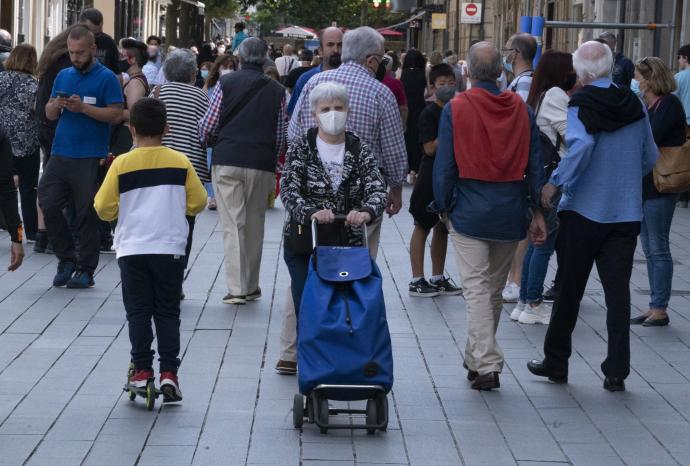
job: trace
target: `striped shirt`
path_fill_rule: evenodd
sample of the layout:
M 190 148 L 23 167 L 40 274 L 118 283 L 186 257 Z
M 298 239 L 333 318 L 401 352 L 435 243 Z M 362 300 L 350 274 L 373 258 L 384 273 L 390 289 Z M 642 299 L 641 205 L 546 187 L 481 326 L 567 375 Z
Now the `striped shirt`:
M 533 70 L 529 69 L 517 75 L 509 85 L 508 90 L 512 91 L 520 96 L 525 103 L 528 98 L 531 86 L 532 80 Z
M 167 121 L 170 129 L 163 139 L 163 145 L 183 153 L 188 157 L 201 181 L 204 183 L 211 182 L 207 165 L 206 152 L 199 142 L 197 134 L 197 126 L 209 107 L 209 101 L 206 93 L 193 85 L 174 82 L 170 82 L 160 87 L 160 93 L 158 98 L 166 104 L 167 114 Z
M 389 89 L 371 76 L 365 67 L 353 62 L 347 62 L 337 69 L 322 72 L 312 77 L 304 87 L 296 105 L 289 124 L 288 135 L 290 142 L 300 137 L 317 125 L 310 108 L 309 97 L 311 90 L 317 85 L 324 82 L 336 82 L 345 86 L 348 92 L 350 113 L 347 123 L 347 129 L 360 137 L 372 151 L 377 160 L 386 182 L 392 187 L 400 187 L 408 172 L 408 164 L 401 118 L 395 97 Z
M 94 200 L 94 207 L 100 218 L 107 221 L 118 220 L 114 241 L 117 257 L 148 254 L 161 254 L 184 255 L 189 228 L 186 215 L 195 216 L 205 208 L 207 197 L 206 192 L 189 161 L 183 154 L 162 146 L 137 148 L 116 158 L 110 168 Z

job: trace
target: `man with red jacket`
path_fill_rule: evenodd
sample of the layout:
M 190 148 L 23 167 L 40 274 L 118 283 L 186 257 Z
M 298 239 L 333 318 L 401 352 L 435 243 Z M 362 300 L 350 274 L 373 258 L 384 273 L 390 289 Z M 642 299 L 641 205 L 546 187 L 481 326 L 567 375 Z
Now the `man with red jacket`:
M 458 95 L 445 106 L 440 120 L 438 143 L 433 172 L 434 202 L 436 211 L 447 218 L 447 225 L 457 253 L 457 261 L 463 284 L 468 320 L 468 339 L 463 362 L 474 390 L 489 390 L 500 387 L 499 376 L 505 360 L 496 339 L 496 332 L 503 304 L 502 292 L 518 242 L 526 237 L 530 209 L 533 213 L 529 232 L 534 245 L 542 244 L 546 238 L 546 228 L 539 204 L 540 192 L 544 182 L 543 164 L 534 114 L 516 93 L 499 91 L 496 81 L 501 73 L 501 57 L 496 47 L 486 41 L 471 46 L 469 54 L 469 75 L 472 85 L 470 90 Z

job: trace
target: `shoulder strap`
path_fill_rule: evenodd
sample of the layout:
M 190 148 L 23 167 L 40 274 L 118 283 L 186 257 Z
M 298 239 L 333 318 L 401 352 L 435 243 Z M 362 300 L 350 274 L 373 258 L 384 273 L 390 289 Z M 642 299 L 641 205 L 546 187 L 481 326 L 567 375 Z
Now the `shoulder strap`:
M 262 74 L 261 77 L 254 82 L 251 87 L 242 97 L 220 122 L 218 128 L 222 128 L 231 122 L 239 113 L 259 92 L 264 87 L 272 80 L 270 77 Z

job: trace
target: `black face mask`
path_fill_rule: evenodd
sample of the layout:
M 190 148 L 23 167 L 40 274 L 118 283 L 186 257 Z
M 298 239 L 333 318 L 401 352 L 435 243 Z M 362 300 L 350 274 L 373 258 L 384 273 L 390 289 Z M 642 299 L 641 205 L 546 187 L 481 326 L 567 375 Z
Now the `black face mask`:
M 332 69 L 338 68 L 341 64 L 342 63 L 340 54 L 334 53 L 329 57 L 328 62 L 328 66 Z
M 386 74 L 386 65 L 384 61 L 382 61 L 379 65 L 377 69 L 375 77 L 378 81 L 382 81 L 384 78 Z
M 569 73 L 564 84 L 562 88 L 566 92 L 572 89 L 575 85 L 577 81 L 577 76 L 574 72 L 570 74 Z
M 126 73 L 128 70 L 130 66 L 127 59 L 123 59 L 118 61 L 118 67 L 121 73 Z

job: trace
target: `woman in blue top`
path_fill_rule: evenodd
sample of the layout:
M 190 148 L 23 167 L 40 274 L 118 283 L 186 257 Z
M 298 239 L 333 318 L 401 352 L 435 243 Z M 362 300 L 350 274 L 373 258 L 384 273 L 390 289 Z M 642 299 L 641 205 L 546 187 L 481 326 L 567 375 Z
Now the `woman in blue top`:
M 234 56 L 229 54 L 225 54 L 219 56 L 215 61 L 208 69 L 208 74 L 204 77 L 204 64 L 201 65 L 202 72 L 202 76 L 205 80 L 203 90 L 207 92 L 208 98 L 210 99 L 219 81 L 221 76 L 234 71 L 237 69 L 237 63 Z M 214 194 L 212 183 L 205 183 L 208 197 L 208 210 L 216 210 L 217 206 Z M 209 174 L 211 170 L 211 160 L 213 148 L 210 145 L 207 149 L 207 161 Z

